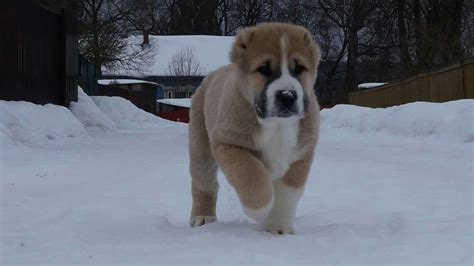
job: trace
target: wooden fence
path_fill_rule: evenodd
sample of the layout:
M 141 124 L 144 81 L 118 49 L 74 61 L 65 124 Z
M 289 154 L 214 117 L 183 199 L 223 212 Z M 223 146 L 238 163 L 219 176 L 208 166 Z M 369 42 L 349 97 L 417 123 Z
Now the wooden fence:
M 431 71 L 421 74 L 400 82 L 392 83 L 373 89 L 349 94 L 349 103 L 356 105 L 370 107 L 388 107 L 417 101 L 438 102 L 443 102 L 461 99 L 474 98 L 474 58 L 468 58 L 460 62 L 441 69 Z

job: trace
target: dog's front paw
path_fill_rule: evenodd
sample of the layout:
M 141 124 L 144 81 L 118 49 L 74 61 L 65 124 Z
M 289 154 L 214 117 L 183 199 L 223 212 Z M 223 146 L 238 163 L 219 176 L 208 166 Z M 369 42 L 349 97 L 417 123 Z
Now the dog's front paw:
M 206 216 L 196 215 L 192 215 L 189 222 L 191 227 L 196 227 L 211 223 L 215 222 L 216 221 L 216 217 L 214 216 Z
M 294 234 L 294 230 L 293 226 L 287 225 L 277 225 L 267 224 L 263 224 L 260 226 L 260 230 L 274 234 L 282 235 L 289 234 Z
M 261 222 L 265 220 L 268 216 L 273 208 L 274 200 L 273 195 L 269 203 L 265 206 L 258 209 L 246 208 L 248 207 L 243 206 L 243 212 L 249 217 L 253 219 L 258 222 Z

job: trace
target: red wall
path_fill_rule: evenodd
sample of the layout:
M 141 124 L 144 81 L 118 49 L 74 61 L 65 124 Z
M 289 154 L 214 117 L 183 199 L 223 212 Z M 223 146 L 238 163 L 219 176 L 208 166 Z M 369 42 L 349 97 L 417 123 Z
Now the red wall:
M 187 108 L 180 108 L 180 109 L 173 111 L 172 111 L 157 113 L 158 116 L 165 119 L 178 122 L 188 123 L 189 121 L 189 109 Z

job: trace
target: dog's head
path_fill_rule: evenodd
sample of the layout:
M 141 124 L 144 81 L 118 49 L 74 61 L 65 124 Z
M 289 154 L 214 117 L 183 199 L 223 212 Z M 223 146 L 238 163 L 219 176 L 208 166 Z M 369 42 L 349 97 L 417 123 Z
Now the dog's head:
M 281 23 L 264 23 L 256 26 L 243 29 L 237 36 L 230 54 L 231 62 L 237 66 L 241 73 L 241 77 L 244 85 L 240 88 L 254 106 L 259 119 L 288 118 L 294 117 L 299 118 L 303 117 L 307 108 L 308 98 L 311 93 L 316 78 L 320 55 L 319 47 L 313 42 L 311 34 L 304 27 Z

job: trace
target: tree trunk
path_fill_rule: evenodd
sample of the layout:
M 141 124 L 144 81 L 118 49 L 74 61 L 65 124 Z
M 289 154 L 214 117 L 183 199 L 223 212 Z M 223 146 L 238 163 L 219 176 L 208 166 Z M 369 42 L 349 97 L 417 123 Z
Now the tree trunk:
M 416 51 L 416 59 L 417 71 L 419 71 L 424 68 L 423 67 L 424 63 L 424 59 L 422 45 L 423 44 L 422 37 L 422 31 L 424 27 L 422 22 L 421 15 L 421 11 L 420 0 L 414 0 L 413 5 L 413 10 L 415 22 L 415 29 Z
M 356 90 L 356 79 L 357 81 L 356 72 L 357 53 L 358 49 L 358 38 L 356 29 L 351 29 L 348 35 L 348 55 L 346 69 L 346 73 L 344 81 L 343 101 L 348 104 L 348 94 Z
M 413 63 L 410 56 L 408 49 L 407 31 L 405 25 L 405 0 L 396 0 L 397 10 L 397 18 L 398 32 L 399 46 L 401 58 L 403 66 L 403 72 L 405 78 L 412 74 L 412 69 Z
M 149 43 L 149 31 L 147 29 L 143 29 L 143 41 L 142 46 L 146 46 L 149 45 L 150 41 Z
M 350 8 L 350 22 L 348 26 L 348 34 L 347 38 L 348 46 L 348 50 L 346 70 L 346 75 L 344 80 L 343 91 L 343 102 L 348 103 L 349 99 L 349 93 L 357 91 L 357 75 L 356 71 L 357 69 L 358 47 L 359 41 L 358 36 L 358 32 L 363 26 L 364 15 L 365 16 L 369 15 L 363 10 L 364 6 L 360 0 L 352 0 Z
M 461 42 L 461 38 L 462 34 L 461 30 L 462 24 L 462 14 L 464 2 L 463 0 L 454 0 L 450 1 L 442 1 L 440 4 L 440 12 L 443 14 L 440 17 L 439 24 L 440 24 L 437 28 L 441 36 L 439 45 L 441 54 L 440 63 L 444 65 L 452 63 L 461 59 L 464 55 L 464 51 Z

